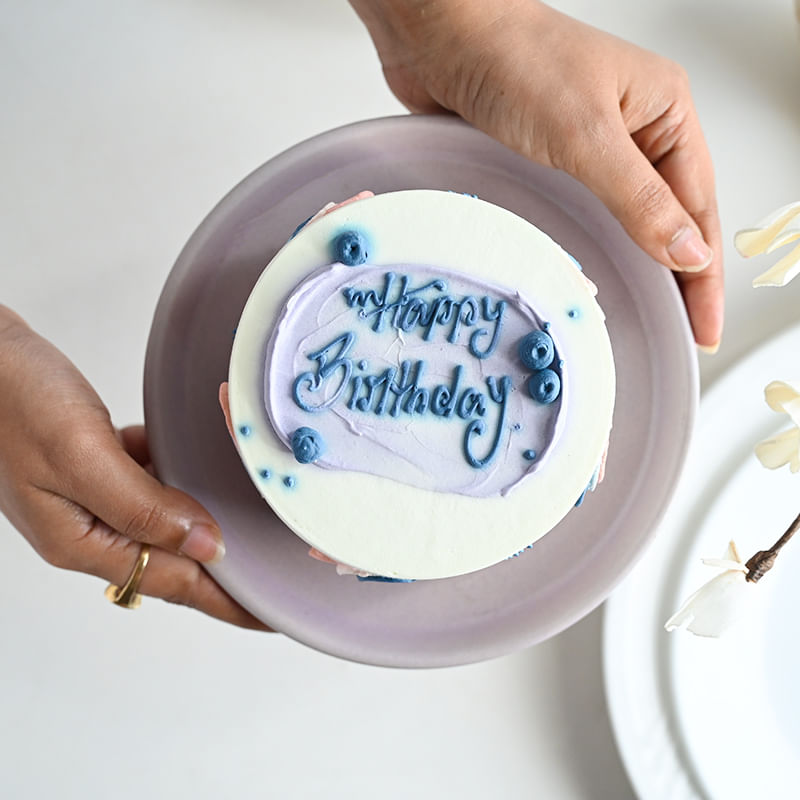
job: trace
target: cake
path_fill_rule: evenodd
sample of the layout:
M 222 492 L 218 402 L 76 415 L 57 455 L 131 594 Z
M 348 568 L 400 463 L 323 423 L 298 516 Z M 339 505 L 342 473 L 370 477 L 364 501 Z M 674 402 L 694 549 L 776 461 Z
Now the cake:
M 615 390 L 614 364 L 604 316 L 578 264 L 543 232 L 513 213 L 472 196 L 433 190 L 411 190 L 374 196 L 364 192 L 346 203 L 327 208 L 299 229 L 266 267 L 245 305 L 233 344 L 228 384 L 221 395 L 237 450 L 255 486 L 279 517 L 320 558 L 350 567 L 355 573 L 395 580 L 448 578 L 488 567 L 522 551 L 553 528 L 600 478 L 612 419 Z

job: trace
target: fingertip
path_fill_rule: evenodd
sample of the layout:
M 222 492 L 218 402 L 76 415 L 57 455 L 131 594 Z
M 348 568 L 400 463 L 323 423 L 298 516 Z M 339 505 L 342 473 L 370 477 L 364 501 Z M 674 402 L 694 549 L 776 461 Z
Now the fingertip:
M 231 438 L 235 442 L 236 441 L 230 411 L 229 394 L 229 385 L 227 382 L 223 382 L 220 386 L 218 395 L 219 403 L 223 413 L 227 429 Z
M 717 342 L 711 345 L 704 345 L 698 344 L 696 345 L 699 352 L 708 355 L 715 355 L 718 351 L 722 340 L 718 340 Z
M 225 546 L 218 528 L 204 523 L 196 523 L 191 526 L 187 535 L 179 549 L 180 553 L 201 563 L 214 564 L 219 563 L 225 556 Z
M 694 273 L 680 273 L 676 276 L 680 286 L 695 341 L 699 351 L 709 355 L 717 352 L 720 346 L 724 322 L 724 292 L 721 272 L 716 272 L 713 265 L 702 272 Z
M 671 262 L 670 266 L 677 271 L 690 272 L 699 272 L 710 266 L 714 259 L 714 252 L 705 241 L 700 233 L 690 225 L 684 225 L 675 233 L 666 248 L 667 254 Z

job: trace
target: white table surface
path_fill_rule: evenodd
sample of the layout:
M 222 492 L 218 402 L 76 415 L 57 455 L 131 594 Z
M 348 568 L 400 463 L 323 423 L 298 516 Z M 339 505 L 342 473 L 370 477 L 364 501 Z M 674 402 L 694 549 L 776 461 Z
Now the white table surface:
M 0 796 L 9 798 L 180 797 L 291 798 L 452 797 L 629 799 L 634 796 L 615 748 L 601 685 L 601 610 L 539 647 L 481 665 L 426 672 L 392 671 L 340 662 L 276 635 L 246 633 L 151 599 L 135 614 L 112 607 L 102 596 L 102 581 L 48 567 L 0 517 Z M 386 88 L 370 40 L 345 0 L 138 0 L 1 0 L 0 16 L 0 298 L 64 350 L 94 383 L 120 425 L 141 420 L 141 374 L 150 319 L 164 278 L 186 238 L 221 195 L 259 164 L 303 138 L 351 121 L 402 112 Z M 797 320 L 797 291 L 754 291 L 749 286 L 760 265 L 743 262 L 729 246 L 735 229 L 800 196 L 800 47 L 791 0 L 611 0 L 565 0 L 556 5 L 571 14 L 680 61 L 688 69 L 715 163 L 727 251 L 728 328 L 718 356 L 700 358 L 704 385 L 764 338 Z

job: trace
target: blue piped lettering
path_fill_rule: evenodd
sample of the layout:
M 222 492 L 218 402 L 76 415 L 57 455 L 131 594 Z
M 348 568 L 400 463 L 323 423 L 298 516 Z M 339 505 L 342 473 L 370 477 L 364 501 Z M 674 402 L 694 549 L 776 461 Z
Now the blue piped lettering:
M 495 377 L 491 376 L 486 379 L 487 386 L 491 399 L 500 406 L 495 429 L 495 433 L 491 448 L 484 458 L 477 458 L 472 451 L 472 441 L 475 436 L 483 436 L 487 427 L 483 419 L 474 419 L 467 427 L 464 438 L 464 455 L 470 465 L 478 470 L 489 465 L 497 455 L 505 426 L 506 408 L 506 402 L 512 386 L 510 377 L 504 376 L 498 383 Z
M 310 371 L 302 373 L 295 379 L 293 387 L 293 397 L 297 405 L 305 411 L 313 413 L 321 411 L 335 404 L 344 390 L 350 378 L 353 366 L 351 360 L 346 357 L 355 340 L 355 335 L 351 332 L 346 332 L 332 341 L 328 346 L 308 355 L 309 360 L 317 361 L 317 369 L 316 373 Z M 312 405 L 303 398 L 301 393 L 304 383 L 308 392 L 315 393 L 319 391 L 331 375 L 339 368 L 343 369 L 340 383 L 335 392 L 329 398 L 318 405 Z M 337 345 L 341 345 L 339 350 L 333 359 L 329 361 L 329 352 Z
M 486 358 L 492 354 L 496 348 L 498 343 L 502 328 L 502 318 L 507 306 L 506 301 L 499 300 L 494 310 L 489 309 L 491 300 L 487 295 L 482 298 L 483 315 L 483 319 L 488 322 L 495 322 L 493 334 L 487 349 L 482 351 L 478 347 L 477 342 L 480 337 L 486 335 L 487 331 L 485 328 L 480 328 L 473 333 L 470 338 L 469 349 L 471 354 L 477 358 L 482 359 Z
M 441 279 L 435 279 L 412 289 L 410 276 L 387 272 L 381 289 L 348 287 L 342 290 L 347 306 L 358 310 L 358 319 L 370 321 L 374 332 L 383 332 L 387 323 L 396 330 L 408 333 L 418 330 L 425 341 L 431 341 L 437 328 L 451 326 L 446 338 L 450 344 L 457 344 L 463 327 L 471 328 L 482 322 L 493 323 L 492 327 L 479 327 L 470 334 L 468 345 L 470 354 L 479 359 L 485 359 L 494 352 L 499 342 L 507 302 L 484 296 L 479 299 L 470 295 L 459 298 L 446 294 L 424 297 L 423 293 L 431 291 L 441 293 L 447 290 L 447 283 Z M 485 349 L 480 346 L 480 339 L 490 336 Z

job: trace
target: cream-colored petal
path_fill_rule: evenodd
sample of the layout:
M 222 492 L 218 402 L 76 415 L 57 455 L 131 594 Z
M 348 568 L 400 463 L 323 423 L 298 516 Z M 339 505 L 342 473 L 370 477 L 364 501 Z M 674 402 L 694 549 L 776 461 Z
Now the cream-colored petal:
M 800 273 L 800 246 L 793 249 L 773 266 L 754 279 L 752 285 L 756 288 L 767 286 L 776 287 L 780 287 L 787 284 Z
M 737 249 L 741 255 L 748 257 L 768 251 L 774 240 L 784 238 L 784 229 L 790 229 L 794 219 L 800 216 L 800 202 L 795 202 L 777 210 L 763 219 L 752 228 L 741 230 L 736 234 L 734 242 Z
M 792 474 L 800 471 L 800 431 L 796 426 L 776 436 L 756 444 L 755 453 L 763 465 L 770 469 L 777 469 L 789 463 Z
M 750 590 L 747 584 L 744 571 L 725 571 L 705 584 L 688 599 L 679 610 L 665 624 L 666 631 L 670 631 L 683 627 L 696 635 L 710 637 L 719 637 L 741 617 L 747 603 Z
M 749 572 L 746 566 L 740 562 L 729 559 L 704 558 L 702 562 L 704 565 L 728 571 L 736 571 Z
M 724 558 L 735 562 L 739 564 L 744 564 L 734 540 L 730 540 L 728 544 Z
M 800 427 L 800 398 L 785 403 L 783 410 L 791 419 L 795 426 Z
M 727 570 L 742 570 L 746 572 L 747 568 L 742 560 L 734 540 L 730 540 L 722 558 L 706 558 L 702 559 L 703 564 L 709 566 Z
M 800 220 L 796 219 L 784 227 L 780 232 L 771 242 L 765 251 L 767 255 L 782 247 L 800 238 Z
M 800 382 L 794 381 L 784 381 L 776 380 L 771 382 L 765 387 L 764 392 L 765 401 L 772 410 L 781 413 L 786 413 L 786 407 L 791 404 L 800 399 Z

